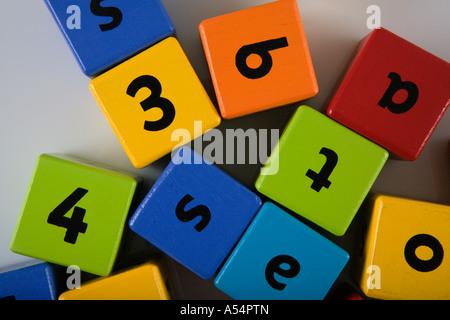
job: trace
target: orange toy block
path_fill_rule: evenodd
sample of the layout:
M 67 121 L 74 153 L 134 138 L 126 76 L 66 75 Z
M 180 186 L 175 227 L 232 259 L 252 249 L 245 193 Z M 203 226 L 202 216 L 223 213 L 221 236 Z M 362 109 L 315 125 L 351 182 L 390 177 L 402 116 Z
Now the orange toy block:
M 281 0 L 206 20 L 201 23 L 199 29 L 222 117 L 226 119 L 230 119 L 311 98 L 318 93 L 318 86 L 297 3 L 295 0 Z

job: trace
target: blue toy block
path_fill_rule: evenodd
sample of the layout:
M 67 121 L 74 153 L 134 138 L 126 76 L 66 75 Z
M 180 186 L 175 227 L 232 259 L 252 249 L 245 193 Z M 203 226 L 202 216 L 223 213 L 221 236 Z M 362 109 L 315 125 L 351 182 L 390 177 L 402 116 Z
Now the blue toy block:
M 91 77 L 99 74 L 161 40 L 176 33 L 172 22 L 160 0 L 129 0 L 125 1 L 111 0 L 83 0 L 79 1 L 67 0 L 44 0 L 57 23 L 81 68 L 86 75 Z
M 138 208 L 130 220 L 130 229 L 205 280 L 212 278 L 235 245 L 263 203 L 259 197 L 212 164 L 208 162 L 195 152 L 188 148 L 183 147 L 179 150 Z
M 254 299 L 258 300 L 319 300 L 323 300 L 349 260 L 349 254 L 345 251 L 283 210 L 268 201 L 262 207 L 215 279 L 215 286 L 232 298 L 238 300 Z
M 57 296 L 55 274 L 51 265 L 47 263 L 38 263 L 38 264 L 9 271 L 0 273 L 0 299 L 27 300 L 56 300 Z

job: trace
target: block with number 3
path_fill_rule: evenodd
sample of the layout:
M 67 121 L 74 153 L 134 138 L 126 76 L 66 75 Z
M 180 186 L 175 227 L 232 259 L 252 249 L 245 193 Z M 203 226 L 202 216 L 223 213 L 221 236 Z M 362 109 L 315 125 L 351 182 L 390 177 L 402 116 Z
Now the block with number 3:
M 174 38 L 168 38 L 113 69 L 92 80 L 90 87 L 93 94 L 134 166 L 138 168 L 144 167 L 164 156 L 179 144 L 179 135 L 176 130 L 181 130 L 187 134 L 183 136 L 193 139 L 201 135 L 207 130 L 218 126 L 221 121 L 220 117 L 192 67 L 178 41 Z M 194 122 L 201 122 L 201 130 L 195 129 Z
M 44 154 L 38 158 L 18 223 L 14 233 L 10 248 L 13 252 L 65 266 L 76 265 L 83 271 L 98 275 L 108 275 L 112 270 L 119 246 L 128 212 L 134 196 L 135 191 L 140 179 L 134 175 L 78 159 L 62 155 L 52 155 Z

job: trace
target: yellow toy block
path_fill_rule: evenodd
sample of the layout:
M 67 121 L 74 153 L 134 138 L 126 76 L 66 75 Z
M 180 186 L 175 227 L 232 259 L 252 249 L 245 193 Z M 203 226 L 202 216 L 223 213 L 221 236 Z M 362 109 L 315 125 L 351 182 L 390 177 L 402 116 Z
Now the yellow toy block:
M 366 296 L 377 299 L 416 300 L 432 299 L 433 300 L 450 299 L 450 255 L 450 206 L 405 199 L 385 195 L 373 194 L 369 199 L 371 211 L 370 217 L 367 224 L 362 228 L 366 230 L 363 250 L 360 254 L 362 263 L 359 269 L 359 285 Z
M 182 139 L 195 139 L 206 131 L 219 125 L 222 120 L 176 38 L 170 37 L 92 80 L 90 84 L 90 89 L 134 166 L 138 168 L 142 168 L 171 152 L 175 147 L 179 146 L 180 135 L 175 132 L 178 128 L 189 134 Z M 196 126 L 194 131 L 194 123 L 201 123 L 201 130 Z
M 165 265 L 160 261 L 152 261 L 107 277 L 98 278 L 84 284 L 78 289 L 73 289 L 65 292 L 59 296 L 59 300 L 172 300 L 170 283 L 168 272 Z

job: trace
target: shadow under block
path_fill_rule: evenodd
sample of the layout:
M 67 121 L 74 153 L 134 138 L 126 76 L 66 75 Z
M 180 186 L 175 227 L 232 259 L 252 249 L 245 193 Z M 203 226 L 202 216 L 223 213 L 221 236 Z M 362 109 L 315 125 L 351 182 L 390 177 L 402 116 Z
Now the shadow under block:
M 33 175 L 12 240 L 10 248 L 13 252 L 65 266 L 76 265 L 83 271 L 98 275 L 105 275 L 109 274 L 113 266 L 120 243 L 128 213 L 139 179 L 133 175 L 82 160 L 62 155 L 52 155 L 44 154 L 39 157 L 36 163 Z
M 342 81 L 339 85 L 328 106 L 327 112 L 330 117 L 385 148 L 399 157 L 411 161 L 417 159 L 445 112 L 450 102 L 450 64 L 385 29 L 381 28 L 373 31 L 365 38 L 360 43 Z
M 368 197 L 370 214 L 364 231 L 365 239 L 357 261 L 360 266 L 355 279 L 359 284 L 363 293 L 368 297 L 387 300 L 388 299 L 421 300 L 425 299 L 440 300 L 450 300 L 450 259 L 448 255 L 450 248 L 450 206 L 400 198 L 377 194 Z
M 147 0 L 107 1 L 99 0 L 83 1 L 61 0 L 44 0 L 48 7 L 59 27 L 83 72 L 88 76 L 95 76 L 159 41 L 174 34 L 175 29 L 165 9 L 160 0 Z
M 215 279 L 215 285 L 221 290 L 232 298 L 239 300 L 290 300 L 294 299 L 317 300 L 323 300 L 349 260 L 349 254 L 330 241 L 272 203 L 266 202 L 258 213 Z
M 142 168 L 171 152 L 176 147 L 195 139 L 206 131 L 220 125 L 221 119 L 219 115 L 178 42 L 175 38 L 170 37 L 143 52 L 91 81 L 90 88 L 93 94 L 135 168 Z
M 212 278 L 241 236 L 261 205 L 261 201 L 259 197 L 226 174 L 214 165 L 204 160 L 201 156 L 190 149 L 183 147 L 177 153 L 131 218 L 129 223 L 131 230 L 204 279 Z
M 55 273 L 51 265 L 47 263 L 37 263 L 39 264 L 16 269 L 2 273 L 0 273 L 0 299 L 23 300 L 55 300 L 57 288 Z
M 332 233 L 339 236 L 344 234 L 388 158 L 388 152 L 374 143 L 355 133 L 315 110 L 307 106 L 300 106 L 288 124 L 278 144 L 272 153 L 255 184 L 258 191 L 284 206 Z
M 161 264 L 161 261 L 152 261 L 140 265 L 106 277 L 102 277 L 83 284 L 79 289 L 73 289 L 65 292 L 59 296 L 59 300 L 171 300 L 171 284 L 165 265 Z
M 229 119 L 296 102 L 315 96 L 319 90 L 297 3 L 295 0 L 283 0 L 243 10 L 206 20 L 201 23 L 199 29 L 222 117 Z

